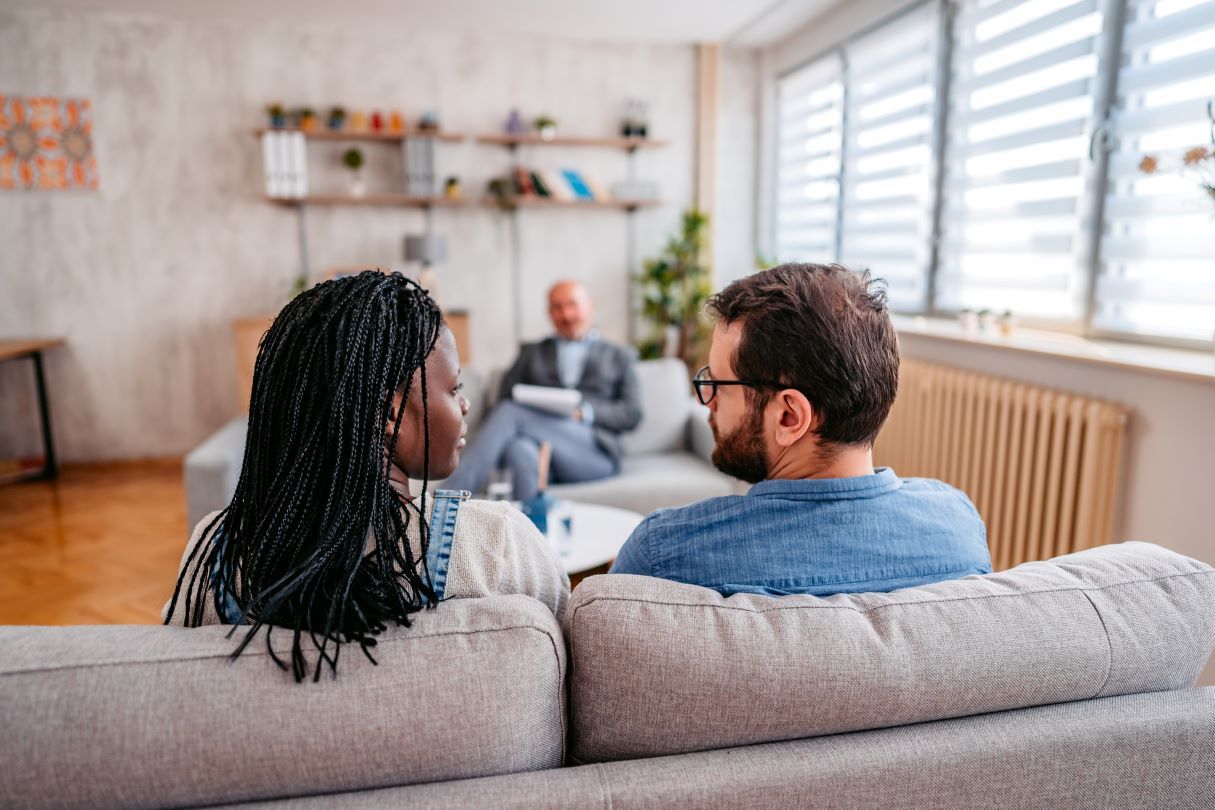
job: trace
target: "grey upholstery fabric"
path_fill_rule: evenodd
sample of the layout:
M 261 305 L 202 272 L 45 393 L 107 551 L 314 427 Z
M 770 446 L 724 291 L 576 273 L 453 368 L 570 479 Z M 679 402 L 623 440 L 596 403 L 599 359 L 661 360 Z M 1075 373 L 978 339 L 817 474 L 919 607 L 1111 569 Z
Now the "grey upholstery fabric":
M 551 493 L 558 498 L 614 506 L 647 514 L 657 509 L 684 505 L 701 499 L 736 493 L 734 480 L 718 472 L 689 452 L 626 456 L 621 459 L 621 474 L 607 479 L 581 484 L 565 484 L 552 486 Z
M 255 807 L 349 810 L 392 807 L 599 808 L 618 810 L 637 808 L 697 809 L 709 807 L 1056 808 L 1211 808 L 1215 800 L 1215 687 L 1102 699 L 1011 711 L 902 727 L 683 755 L 259 804 Z
M 192 529 L 208 513 L 227 506 L 238 482 L 244 451 L 248 420 L 242 415 L 227 424 L 188 454 L 183 462 L 184 478 L 187 500 L 187 518 Z
M 1215 643 L 1215 568 L 1155 546 L 1131 543 L 1099 548 L 1007 571 L 883 594 L 775 598 L 739 595 L 725 599 L 712 590 L 640 576 L 589 577 L 575 590 L 564 620 L 571 656 L 572 754 L 577 761 L 599 761 L 659 755 L 889 726 L 1138 691 L 1176 689 L 1193 684 Z
M 342 649 L 337 676 L 299 684 L 271 663 L 262 637 L 233 662 L 228 660 L 237 640 L 225 637 L 230 627 L 183 628 L 148 626 L 58 627 L 3 627 L 0 635 L 0 806 L 33 808 L 182 806 L 463 778 L 556 767 L 562 763 L 564 735 L 564 652 L 558 625 L 549 610 L 523 595 L 455 600 L 418 615 L 412 627 L 386 630 L 372 650 L 380 665 L 374 667 L 355 646 Z M 285 661 L 290 640 L 285 630 L 271 636 Z
M 680 360 L 669 358 L 637 363 L 636 371 L 640 387 L 643 419 L 635 429 L 620 436 L 625 455 L 682 451 L 686 445 L 685 431 L 693 401 L 687 368 Z

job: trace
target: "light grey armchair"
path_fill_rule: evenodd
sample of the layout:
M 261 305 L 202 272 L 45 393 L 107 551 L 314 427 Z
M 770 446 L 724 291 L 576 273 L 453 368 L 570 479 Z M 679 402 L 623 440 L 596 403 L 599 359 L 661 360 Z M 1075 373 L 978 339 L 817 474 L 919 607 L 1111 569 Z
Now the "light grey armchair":
M 590 483 L 558 485 L 551 490 L 555 497 L 624 508 L 645 514 L 660 508 L 680 506 L 705 498 L 746 492 L 746 485 L 717 471 L 709 461 L 715 443 L 707 421 L 708 409 L 698 403 L 692 395 L 685 366 L 676 359 L 638 362 L 637 370 L 642 396 L 644 416 L 637 429 L 623 436 L 624 453 L 620 475 Z M 188 515 L 192 527 L 210 512 L 227 506 L 238 480 L 245 446 L 246 419 L 243 415 L 221 428 L 187 455 L 184 462 Z M 472 431 L 494 402 L 498 375 L 481 375 L 474 371 L 465 373 L 466 388 L 473 407 L 469 420 Z

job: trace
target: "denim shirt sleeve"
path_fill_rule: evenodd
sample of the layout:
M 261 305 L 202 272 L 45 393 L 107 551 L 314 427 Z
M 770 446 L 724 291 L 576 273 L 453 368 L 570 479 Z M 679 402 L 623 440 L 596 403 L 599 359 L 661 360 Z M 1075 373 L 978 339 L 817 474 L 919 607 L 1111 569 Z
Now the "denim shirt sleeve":
M 649 576 L 653 576 L 649 553 L 648 528 L 651 519 L 647 517 L 634 531 L 622 547 L 609 571 L 609 574 L 633 574 Z

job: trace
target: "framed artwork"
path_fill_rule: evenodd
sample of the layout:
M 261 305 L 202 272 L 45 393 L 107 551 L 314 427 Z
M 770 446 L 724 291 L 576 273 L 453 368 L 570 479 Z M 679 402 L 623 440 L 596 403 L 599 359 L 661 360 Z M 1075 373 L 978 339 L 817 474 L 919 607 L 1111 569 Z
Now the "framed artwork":
M 98 175 L 92 141 L 91 105 L 87 99 L 67 99 L 44 96 L 25 96 L 0 94 L 0 189 L 37 190 L 98 190 Z

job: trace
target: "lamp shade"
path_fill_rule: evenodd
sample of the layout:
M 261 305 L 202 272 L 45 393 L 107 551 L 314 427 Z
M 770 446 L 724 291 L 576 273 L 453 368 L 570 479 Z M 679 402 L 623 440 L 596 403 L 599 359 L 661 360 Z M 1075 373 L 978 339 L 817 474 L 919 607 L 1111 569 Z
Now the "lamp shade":
M 406 235 L 404 242 L 404 257 L 406 261 L 415 261 L 425 265 L 438 263 L 446 260 L 446 241 L 444 237 L 434 234 L 426 234 L 422 235 Z

